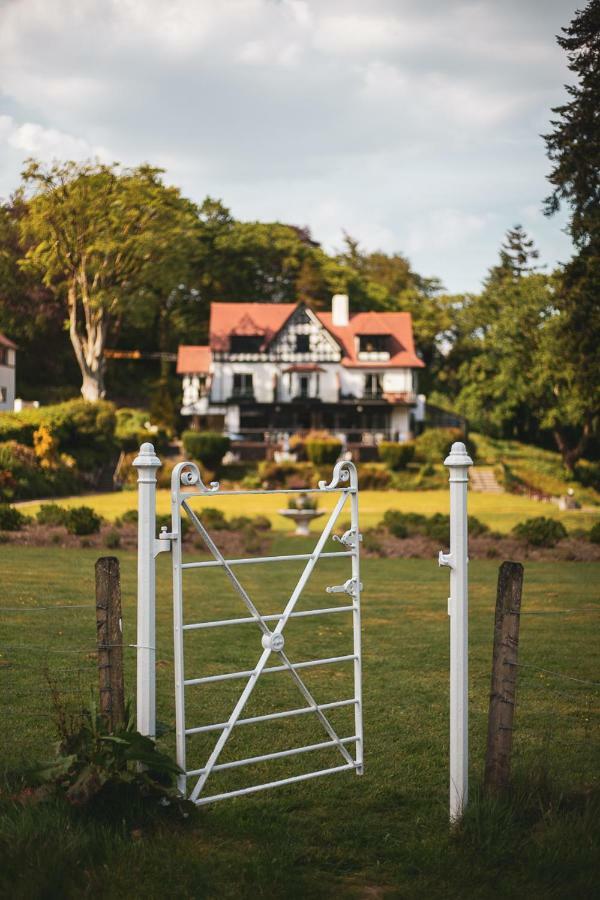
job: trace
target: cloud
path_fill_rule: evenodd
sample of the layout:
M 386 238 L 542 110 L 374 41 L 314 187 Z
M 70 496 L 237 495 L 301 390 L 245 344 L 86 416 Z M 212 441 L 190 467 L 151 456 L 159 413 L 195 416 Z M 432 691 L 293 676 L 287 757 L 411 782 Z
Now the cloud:
M 167 177 L 198 201 L 207 193 L 220 196 L 239 216 L 306 223 L 327 246 L 339 245 L 344 227 L 367 246 L 410 252 L 428 274 L 438 274 L 457 288 L 474 286 L 491 262 L 482 256 L 500 241 L 502 229 L 522 217 L 519 211 L 542 200 L 547 163 L 541 138 L 551 107 L 562 101 L 566 69 L 553 35 L 570 19 L 578 0 L 368 0 L 169 0 L 0 0 L 0 193 L 6 196 L 16 186 L 24 155 L 83 158 L 96 155 L 133 164 L 146 160 L 167 168 Z M 551 253 L 566 249 L 559 222 L 535 222 Z

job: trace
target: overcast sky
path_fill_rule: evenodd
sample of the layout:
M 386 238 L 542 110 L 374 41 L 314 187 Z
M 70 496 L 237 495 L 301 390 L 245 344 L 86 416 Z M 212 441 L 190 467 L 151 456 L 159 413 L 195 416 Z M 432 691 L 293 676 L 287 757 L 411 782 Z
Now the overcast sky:
M 570 242 L 561 230 L 565 219 L 546 220 L 540 212 L 548 166 L 540 133 L 548 129 L 550 108 L 563 101 L 568 70 L 554 36 L 585 0 L 321 0 L 0 0 L 0 196 L 7 197 L 17 186 L 23 159 L 31 155 L 43 159 L 100 157 L 132 164 L 147 161 L 166 168 L 166 178 L 198 202 L 208 194 L 221 198 L 237 218 L 305 224 L 329 251 L 341 246 L 343 229 L 359 239 L 366 248 L 403 252 L 421 274 L 440 277 L 451 291 L 477 290 L 508 226 L 521 222 L 534 237 L 548 266 L 570 257 Z

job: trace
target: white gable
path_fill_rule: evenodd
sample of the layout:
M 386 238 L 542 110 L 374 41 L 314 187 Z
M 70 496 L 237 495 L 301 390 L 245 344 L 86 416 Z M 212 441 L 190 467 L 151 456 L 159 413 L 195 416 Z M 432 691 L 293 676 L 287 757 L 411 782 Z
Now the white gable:
M 290 317 L 280 332 L 270 345 L 268 353 L 270 359 L 286 362 L 338 362 L 341 358 L 341 350 L 338 344 L 310 309 L 300 306 Z M 298 349 L 303 344 L 307 344 L 305 338 L 309 339 L 307 349 Z

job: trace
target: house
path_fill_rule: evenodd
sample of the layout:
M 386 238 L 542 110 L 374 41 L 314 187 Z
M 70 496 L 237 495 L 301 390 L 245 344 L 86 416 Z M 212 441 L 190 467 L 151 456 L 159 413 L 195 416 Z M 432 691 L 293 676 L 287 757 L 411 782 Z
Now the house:
M 0 411 L 12 411 L 14 407 L 15 395 L 16 345 L 0 332 Z
M 423 418 L 424 398 L 418 395 L 418 371 L 425 366 L 415 351 L 410 313 L 400 312 L 367 312 L 350 314 L 347 295 L 334 295 L 331 312 L 315 312 L 303 304 L 213 303 L 211 308 L 208 346 L 179 346 L 177 369 L 183 380 L 182 415 L 191 417 L 193 426 L 224 431 L 234 437 L 259 441 L 280 440 L 287 434 L 322 428 L 341 436 L 346 443 L 373 445 L 384 439 L 404 442 L 414 434 L 416 422 Z

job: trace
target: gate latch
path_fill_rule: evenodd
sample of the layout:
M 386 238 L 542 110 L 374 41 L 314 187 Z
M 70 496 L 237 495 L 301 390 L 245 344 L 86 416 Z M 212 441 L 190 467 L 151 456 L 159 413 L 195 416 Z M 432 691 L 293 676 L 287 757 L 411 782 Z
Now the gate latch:
M 356 578 L 349 578 L 344 584 L 327 587 L 326 592 L 330 594 L 337 593 L 346 593 L 352 596 L 357 596 L 359 590 L 362 590 L 363 586 L 362 583 L 358 583 Z
M 333 535 L 333 540 L 338 542 L 347 547 L 351 547 L 352 548 L 357 546 L 358 542 L 362 541 L 362 536 L 354 526 L 346 531 L 344 533 L 341 537 L 337 535 Z
M 178 534 L 167 531 L 167 526 L 162 526 L 159 537 L 154 542 L 154 558 L 162 552 L 171 552 L 171 541 L 178 539 Z

